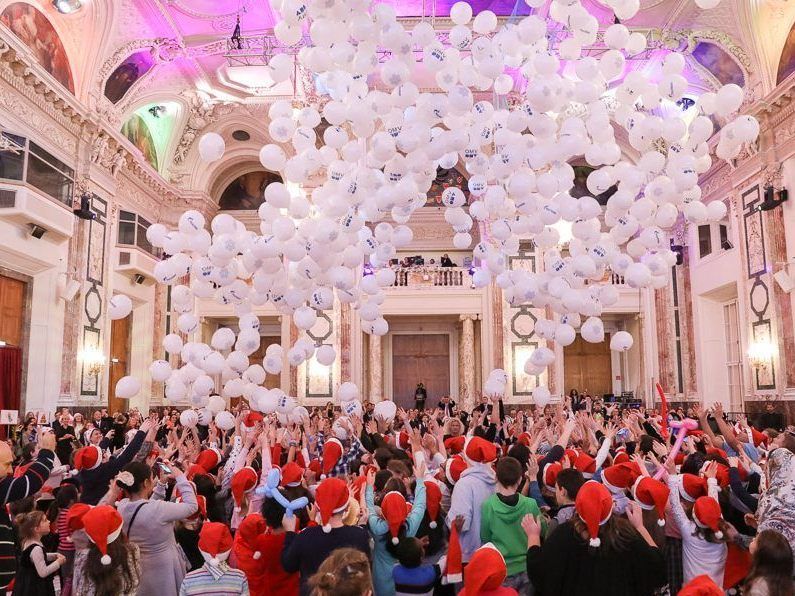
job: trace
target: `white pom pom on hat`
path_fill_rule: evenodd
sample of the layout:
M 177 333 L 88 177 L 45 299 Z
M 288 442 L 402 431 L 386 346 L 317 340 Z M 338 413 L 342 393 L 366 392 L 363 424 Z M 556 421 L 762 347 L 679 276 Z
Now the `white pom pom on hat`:
M 601 539 L 598 537 L 594 538 L 589 539 L 589 545 L 592 547 L 598 548 L 601 544 Z
M 211 557 L 213 558 L 210 558 L 209 563 L 214 566 L 218 566 L 220 563 L 221 562 L 219 558 L 215 557 Z
M 432 529 L 436 529 L 438 524 L 437 523 L 436 521 L 432 521 L 429 523 L 429 527 Z
M 110 556 L 106 554 L 100 558 L 100 560 L 101 564 L 106 566 L 111 564 L 112 560 Z
M 255 560 L 259 560 L 261 557 L 261 552 L 259 551 L 255 551 L 253 555 L 253 559 Z
M 330 524 L 326 524 L 322 526 L 323 531 L 326 533 L 330 533 L 330 532 L 332 528 Z
M 399 544 L 399 539 L 396 537 L 392 537 L 391 540 L 392 544 L 395 545 Z
M 724 535 L 722 531 L 718 530 L 720 531 L 715 532 L 714 535 L 716 539 L 720 540 L 722 539 Z
M 659 518 L 657 521 L 658 526 L 662 527 L 666 525 L 665 519 Z

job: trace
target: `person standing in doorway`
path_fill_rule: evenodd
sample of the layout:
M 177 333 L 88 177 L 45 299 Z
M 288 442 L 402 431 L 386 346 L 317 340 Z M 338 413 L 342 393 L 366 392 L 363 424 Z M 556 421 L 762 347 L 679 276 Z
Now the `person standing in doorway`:
M 425 410 L 425 404 L 427 397 L 427 392 L 422 382 L 419 382 L 415 391 L 415 408 L 420 411 Z

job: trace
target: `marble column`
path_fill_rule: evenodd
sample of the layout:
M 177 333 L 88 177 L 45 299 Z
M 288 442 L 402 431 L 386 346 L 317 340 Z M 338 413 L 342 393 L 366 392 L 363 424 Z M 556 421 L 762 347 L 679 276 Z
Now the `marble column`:
M 667 395 L 677 395 L 675 350 L 673 338 L 675 337 L 674 330 L 673 301 L 672 290 L 670 285 L 654 291 L 654 314 L 656 322 L 656 333 L 659 379 L 660 384 Z
M 475 315 L 461 315 L 462 327 L 460 346 L 461 350 L 459 360 L 459 408 L 469 411 L 475 406 L 473 402 L 475 387 L 475 356 L 474 325 Z
M 783 386 L 787 388 L 795 387 L 795 326 L 793 322 L 792 304 L 789 293 L 783 291 L 776 281 L 772 280 L 768 287 L 772 286 L 773 292 L 774 316 L 776 324 L 776 337 L 778 345 L 778 357 L 779 365 L 778 369 L 783 371 Z M 767 236 L 767 244 L 770 255 L 769 262 L 772 266 L 772 272 L 775 273 L 786 268 L 787 256 L 783 208 L 778 208 L 764 213 Z
M 380 401 L 384 398 L 383 391 L 383 359 L 381 337 L 374 334 L 368 334 L 369 354 L 369 399 L 374 402 Z

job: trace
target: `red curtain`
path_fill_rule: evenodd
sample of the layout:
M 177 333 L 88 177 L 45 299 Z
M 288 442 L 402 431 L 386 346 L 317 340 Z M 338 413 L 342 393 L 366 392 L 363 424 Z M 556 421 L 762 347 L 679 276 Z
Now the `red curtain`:
M 20 406 L 21 388 L 22 360 L 22 353 L 20 347 L 4 346 L 0 348 L 0 409 L 11 410 L 18 410 Z

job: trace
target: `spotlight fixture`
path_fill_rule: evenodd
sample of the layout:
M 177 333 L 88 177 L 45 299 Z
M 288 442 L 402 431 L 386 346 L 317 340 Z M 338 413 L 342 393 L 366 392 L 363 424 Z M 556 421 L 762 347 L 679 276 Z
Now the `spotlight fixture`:
M 145 279 L 146 279 L 144 275 L 140 274 L 136 274 L 133 276 L 133 280 L 135 284 L 140 285 L 144 283 Z
M 166 111 L 166 107 L 162 105 L 154 105 L 147 110 L 152 116 L 156 118 L 160 118 Z
M 82 8 L 82 4 L 81 0 L 53 0 L 53 5 L 60 13 L 65 14 L 70 14 L 76 12 Z
M 756 211 L 769 211 L 774 209 L 779 206 L 784 202 L 788 200 L 788 192 L 786 188 L 783 188 L 776 192 L 772 186 L 765 187 L 764 195 L 764 199 L 757 207 Z M 778 199 L 774 198 L 776 194 L 778 194 Z
M 40 239 L 44 236 L 47 231 L 46 229 L 36 224 L 29 224 L 30 228 L 30 235 L 36 239 Z
M 86 193 L 80 197 L 80 209 L 74 209 L 73 212 L 78 218 L 86 220 L 93 220 L 96 218 L 96 214 L 92 211 L 90 207 L 91 203 L 91 199 L 90 195 Z

